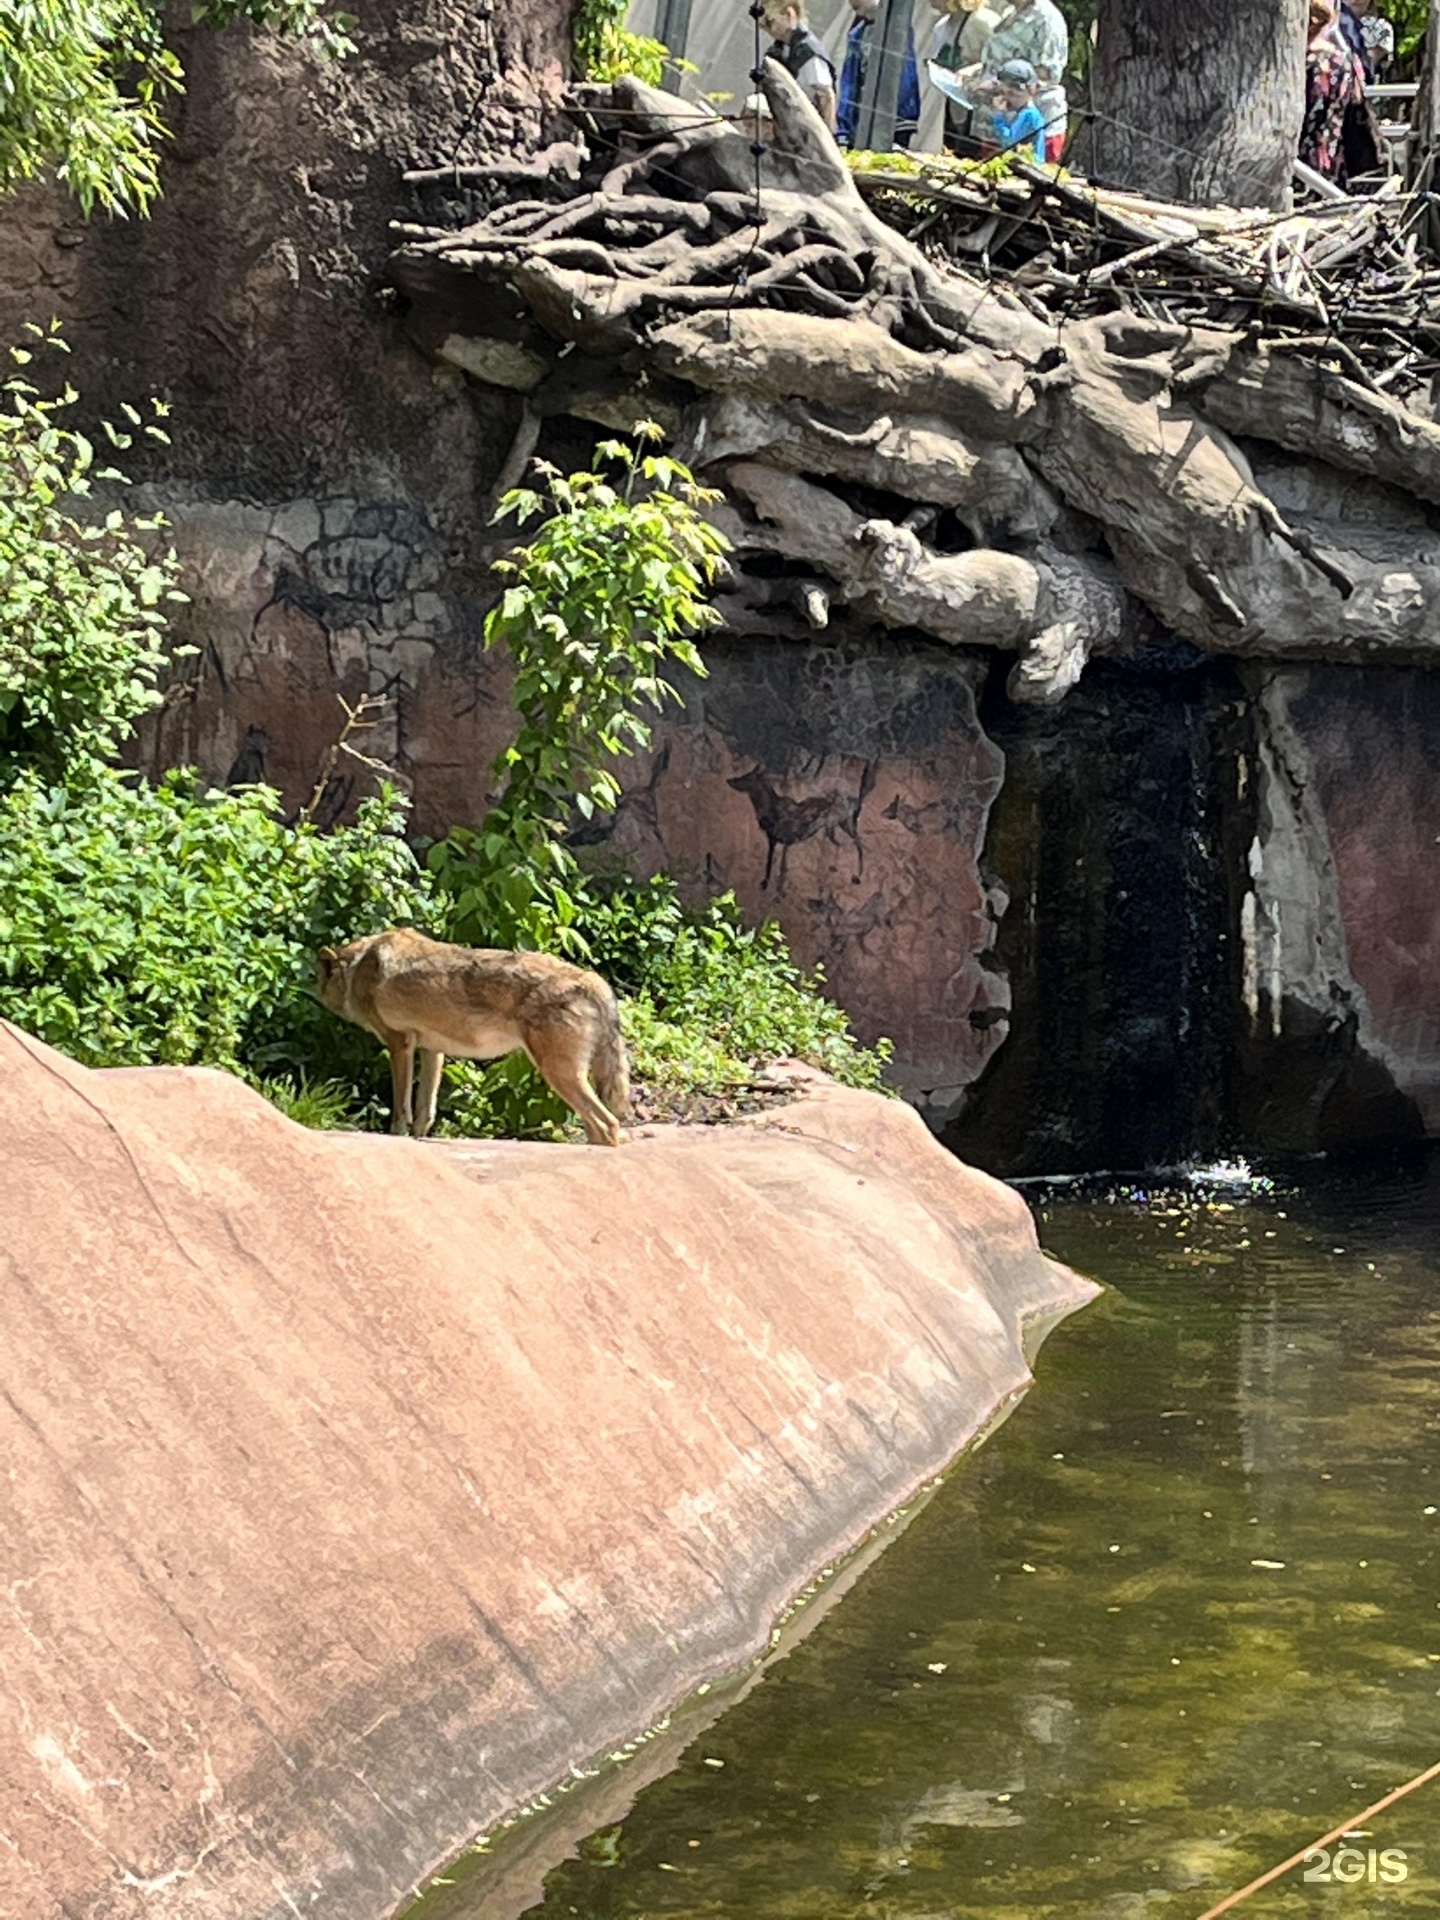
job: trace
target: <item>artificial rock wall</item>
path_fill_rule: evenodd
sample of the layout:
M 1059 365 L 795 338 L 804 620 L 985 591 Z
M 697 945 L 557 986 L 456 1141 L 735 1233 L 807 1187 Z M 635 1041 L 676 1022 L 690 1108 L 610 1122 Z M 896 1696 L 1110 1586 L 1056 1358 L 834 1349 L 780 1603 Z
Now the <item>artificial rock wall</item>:
M 1434 774 L 1440 755 L 1434 676 L 1417 669 L 1357 666 L 1264 670 L 1206 661 L 1161 639 L 1086 679 L 1054 713 L 1014 710 L 995 688 L 1008 663 L 846 620 L 801 639 L 794 621 L 709 646 L 711 675 L 625 778 L 626 802 L 598 854 L 671 869 L 697 894 L 732 887 L 750 914 L 775 914 L 804 963 L 820 963 L 864 1036 L 894 1038 L 900 1084 L 963 1150 L 1006 1170 L 1149 1163 L 1247 1140 L 1301 1147 L 1436 1129 L 1440 1057 L 1440 956 Z M 152 219 L 85 226 L 58 193 L 27 190 L 0 208 L 0 331 L 58 312 L 76 351 L 65 367 L 95 412 L 154 390 L 171 402 L 172 447 L 144 449 L 139 499 L 169 513 L 193 598 L 182 632 L 201 648 L 139 745 L 148 767 L 193 762 L 215 781 L 269 780 L 300 801 L 337 726 L 336 693 L 386 692 L 390 708 L 373 744 L 412 788 L 421 833 L 477 818 L 508 722 L 504 670 L 480 638 L 499 540 L 488 524 L 492 487 L 516 428 L 519 401 L 416 349 L 382 280 L 392 218 L 409 214 L 400 171 L 540 142 L 567 57 L 563 0 L 512 0 L 491 15 L 450 0 L 366 0 L 354 58 L 335 67 L 246 30 L 180 34 L 190 80 Z M 587 460 L 591 430 L 557 419 L 541 449 L 559 462 Z M 1338 520 L 1388 512 L 1382 489 L 1358 483 L 1328 505 Z M 335 813 L 358 797 L 348 775 L 325 801 Z M 1397 556 L 1426 529 L 1396 521 Z

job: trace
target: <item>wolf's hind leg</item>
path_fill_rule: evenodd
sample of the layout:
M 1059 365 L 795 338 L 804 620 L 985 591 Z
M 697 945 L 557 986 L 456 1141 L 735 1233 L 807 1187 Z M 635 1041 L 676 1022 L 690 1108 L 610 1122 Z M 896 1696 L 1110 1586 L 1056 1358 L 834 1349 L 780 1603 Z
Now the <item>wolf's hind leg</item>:
M 602 1103 L 617 1119 L 624 1121 L 631 1116 L 628 1064 L 617 1011 L 612 1005 L 593 1050 L 590 1065 L 590 1076 Z
M 579 1117 L 591 1144 L 618 1147 L 622 1138 L 619 1122 L 597 1095 L 585 1067 L 580 1065 L 573 1036 L 551 1036 L 543 1040 L 535 1035 L 528 1048 L 535 1066 L 550 1087 Z
M 387 1041 L 391 1064 L 392 1084 L 392 1114 L 390 1132 L 394 1135 L 403 1136 L 410 1132 L 412 1116 L 412 1090 L 415 1050 L 413 1039 L 409 1035 L 393 1034 Z
M 439 1086 L 445 1058 L 443 1052 L 421 1049 L 419 1053 L 419 1074 L 416 1111 L 413 1130 L 416 1138 L 423 1138 L 430 1132 L 435 1120 Z

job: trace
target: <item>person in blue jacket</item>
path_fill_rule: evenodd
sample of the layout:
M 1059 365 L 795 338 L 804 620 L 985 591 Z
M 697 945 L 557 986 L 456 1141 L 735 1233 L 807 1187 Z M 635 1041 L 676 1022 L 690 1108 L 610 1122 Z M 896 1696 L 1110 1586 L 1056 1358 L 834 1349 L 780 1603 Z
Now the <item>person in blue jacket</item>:
M 1037 76 L 1035 68 L 1027 61 L 1016 59 L 1004 63 L 997 71 L 998 90 L 992 116 L 995 141 L 1000 151 L 1021 149 L 1024 157 L 1043 165 L 1046 155 L 1046 127 L 1044 119 L 1035 103 Z
M 853 146 L 871 49 L 876 40 L 875 25 L 880 0 L 850 0 L 855 19 L 847 34 L 845 58 L 840 76 L 836 120 L 836 136 L 842 148 Z M 907 41 L 898 99 L 895 143 L 897 148 L 908 149 L 919 128 L 920 94 L 913 31 L 907 28 Z

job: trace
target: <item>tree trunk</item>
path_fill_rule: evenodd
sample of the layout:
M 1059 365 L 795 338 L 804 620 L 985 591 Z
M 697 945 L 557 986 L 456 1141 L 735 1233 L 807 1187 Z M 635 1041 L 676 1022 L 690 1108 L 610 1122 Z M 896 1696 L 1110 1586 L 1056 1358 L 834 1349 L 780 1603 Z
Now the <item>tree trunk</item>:
M 1098 0 L 1096 54 L 1092 76 L 1094 174 L 1109 184 L 1136 188 L 1165 199 L 1281 209 L 1288 205 L 1291 172 L 1303 110 L 1307 0 L 1187 0 Z

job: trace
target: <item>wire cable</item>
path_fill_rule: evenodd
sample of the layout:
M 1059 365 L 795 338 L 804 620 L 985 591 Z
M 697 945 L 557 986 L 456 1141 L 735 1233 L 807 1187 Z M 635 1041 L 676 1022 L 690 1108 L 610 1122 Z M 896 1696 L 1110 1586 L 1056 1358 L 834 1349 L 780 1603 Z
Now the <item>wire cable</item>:
M 752 231 L 750 246 L 739 265 L 725 308 L 727 340 L 731 337 L 733 326 L 732 316 L 736 299 L 747 284 L 750 266 L 758 248 L 765 221 L 762 193 L 762 162 L 768 146 L 759 137 L 759 114 L 757 109 L 751 131 L 750 150 L 754 165 L 754 204 L 750 216 Z M 759 89 L 765 77 L 762 64 L 761 25 L 765 10 L 762 0 L 753 0 L 748 10 L 753 23 L 753 64 L 749 76 L 753 86 Z

